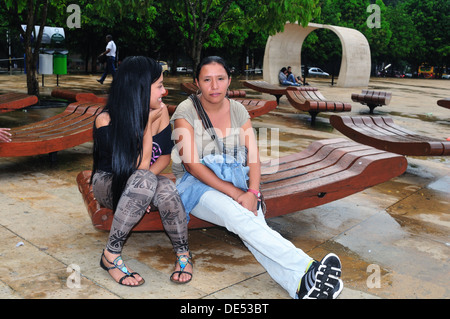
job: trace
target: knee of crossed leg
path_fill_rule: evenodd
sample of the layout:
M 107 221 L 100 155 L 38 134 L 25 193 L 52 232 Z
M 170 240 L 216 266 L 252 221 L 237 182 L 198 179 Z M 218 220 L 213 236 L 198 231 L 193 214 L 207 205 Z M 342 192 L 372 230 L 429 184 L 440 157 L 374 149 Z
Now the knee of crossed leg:
M 130 196 L 143 201 L 149 201 L 148 205 L 149 204 L 155 193 L 156 188 L 158 183 L 157 182 L 157 177 L 151 172 L 147 170 L 137 170 L 129 177 L 126 188 L 123 195 Z

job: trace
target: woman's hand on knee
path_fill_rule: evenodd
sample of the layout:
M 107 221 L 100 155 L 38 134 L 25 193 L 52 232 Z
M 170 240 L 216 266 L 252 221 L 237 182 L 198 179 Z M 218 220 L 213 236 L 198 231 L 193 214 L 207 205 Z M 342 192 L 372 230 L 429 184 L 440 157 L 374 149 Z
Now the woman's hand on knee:
M 257 217 L 257 203 L 258 201 L 256 197 L 253 193 L 247 192 L 245 192 L 238 197 L 237 202 L 245 208 L 250 211 L 252 211 Z

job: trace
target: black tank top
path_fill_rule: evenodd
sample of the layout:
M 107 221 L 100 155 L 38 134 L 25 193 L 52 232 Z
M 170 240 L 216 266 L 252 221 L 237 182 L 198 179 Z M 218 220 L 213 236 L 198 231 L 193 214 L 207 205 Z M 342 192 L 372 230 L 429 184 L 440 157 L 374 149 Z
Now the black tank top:
M 98 169 L 107 172 L 112 172 L 112 147 L 110 142 L 110 138 L 111 126 L 107 125 L 94 130 L 94 137 L 97 142 L 99 153 L 98 165 Z M 151 161 L 150 166 L 162 155 L 166 155 L 170 154 L 174 144 L 171 138 L 172 128 L 169 123 L 162 131 L 153 136 L 153 144 Z

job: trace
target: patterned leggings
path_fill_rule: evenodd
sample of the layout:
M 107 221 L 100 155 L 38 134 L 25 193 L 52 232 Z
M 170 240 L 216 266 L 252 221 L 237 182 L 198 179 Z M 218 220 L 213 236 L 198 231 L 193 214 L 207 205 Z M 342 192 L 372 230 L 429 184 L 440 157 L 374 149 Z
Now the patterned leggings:
M 157 176 L 147 170 L 136 170 L 130 177 L 117 205 L 106 248 L 111 253 L 116 254 L 120 254 L 124 244 L 131 230 L 140 220 L 146 212 L 147 207 L 152 204 L 158 208 L 164 228 L 170 239 L 176 253 L 184 253 L 189 251 L 188 244 L 187 217 L 179 195 L 173 182 L 165 176 Z M 111 190 L 112 174 L 98 170 L 93 177 L 93 193 L 98 202 L 103 206 L 112 209 L 112 197 Z

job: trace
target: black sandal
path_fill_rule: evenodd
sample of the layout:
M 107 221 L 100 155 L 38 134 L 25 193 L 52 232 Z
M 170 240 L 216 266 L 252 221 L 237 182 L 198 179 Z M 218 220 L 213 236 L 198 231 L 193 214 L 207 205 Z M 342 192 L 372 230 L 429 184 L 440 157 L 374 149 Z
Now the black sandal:
M 104 254 L 102 251 L 102 255 L 100 261 L 100 266 L 109 273 L 109 270 L 116 269 L 118 269 L 125 274 L 118 282 L 121 285 L 132 287 L 136 287 L 142 285 L 145 281 L 143 278 L 139 281 L 137 285 L 132 285 L 122 284 L 123 280 L 129 277 L 131 277 L 135 278 L 134 275 L 138 275 L 141 276 L 136 272 L 130 273 L 128 269 L 125 265 L 123 261 L 121 256 L 119 256 L 112 262 L 109 261 Z M 104 264 L 103 260 L 103 256 L 105 258 L 106 262 L 114 266 L 108 267 Z
M 170 280 L 175 283 L 180 284 L 186 284 L 190 282 L 192 280 L 193 274 L 184 270 L 188 263 L 189 264 L 193 267 L 193 263 L 191 262 L 192 256 L 190 252 L 189 255 L 183 255 L 177 256 L 177 260 L 175 263 L 175 267 L 177 263 L 178 262 L 180 266 L 180 270 L 178 271 L 174 271 L 170 277 Z M 174 280 L 173 277 L 175 274 L 179 274 L 179 278 L 183 273 L 187 274 L 191 276 L 189 280 L 182 282 L 178 280 Z

